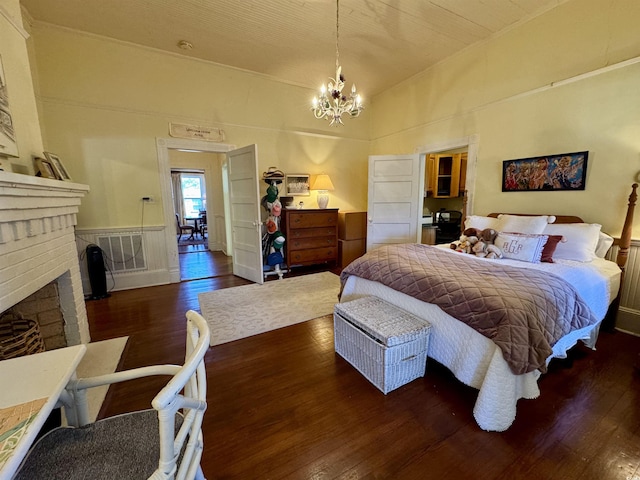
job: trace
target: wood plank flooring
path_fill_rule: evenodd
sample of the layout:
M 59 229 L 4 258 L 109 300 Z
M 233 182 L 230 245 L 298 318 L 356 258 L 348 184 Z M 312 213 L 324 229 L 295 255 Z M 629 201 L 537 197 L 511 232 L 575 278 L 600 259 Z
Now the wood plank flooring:
M 209 405 L 204 424 L 205 453 L 201 462 L 207 479 L 599 479 L 640 479 L 640 376 L 634 367 L 640 347 L 640 338 L 618 332 L 601 334 L 596 352 L 577 345 L 567 361 L 554 360 L 540 382 L 541 398 L 519 401 L 516 421 L 506 433 L 482 432 L 474 421 L 472 411 L 477 392 L 455 380 L 448 370 L 429 359 L 426 376 L 384 396 L 334 351 L 332 319 L 325 317 L 212 348 L 206 355 Z M 181 362 L 184 351 L 184 312 L 189 309 L 199 310 L 197 293 L 249 283 L 228 273 L 219 277 L 114 293 L 111 297 L 86 303 L 93 341 L 127 335 L 131 338 L 124 352 L 121 369 L 156 363 Z M 131 381 L 111 388 L 100 415 L 104 416 L 147 407 L 164 380 Z

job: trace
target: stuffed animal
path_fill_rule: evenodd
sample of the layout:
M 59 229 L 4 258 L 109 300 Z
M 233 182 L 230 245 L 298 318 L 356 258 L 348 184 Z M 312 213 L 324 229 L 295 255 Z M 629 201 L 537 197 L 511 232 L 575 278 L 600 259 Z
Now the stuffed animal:
M 495 239 L 499 233 L 495 230 L 490 228 L 486 228 L 479 233 L 478 242 L 473 245 L 472 250 L 475 255 L 480 257 L 493 259 L 502 258 L 503 254 L 499 247 L 494 244 Z
M 458 252 L 471 254 L 473 251 L 473 246 L 478 242 L 481 231 L 475 228 L 466 228 L 463 232 L 459 240 L 455 241 L 450 244 L 450 248 Z

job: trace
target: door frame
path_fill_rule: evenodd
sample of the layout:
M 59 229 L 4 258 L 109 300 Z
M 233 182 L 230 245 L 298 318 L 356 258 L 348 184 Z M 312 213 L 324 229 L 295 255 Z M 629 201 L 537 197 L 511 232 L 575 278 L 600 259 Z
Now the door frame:
M 426 169 L 426 159 L 429 154 L 433 154 L 461 148 L 467 148 L 467 161 L 465 189 L 467 193 L 466 204 L 466 216 L 473 214 L 473 207 L 475 195 L 475 185 L 477 174 L 477 161 L 479 145 L 479 134 L 474 134 L 468 136 L 420 146 L 415 149 L 415 153 L 422 154 L 420 159 L 422 166 L 422 170 Z M 422 180 L 424 183 L 424 173 Z M 421 235 L 419 230 L 418 235 Z M 418 237 L 418 244 L 420 240 Z
M 162 201 L 167 259 L 167 267 L 170 283 L 177 283 L 181 282 L 178 251 L 176 239 L 175 228 L 171 228 L 175 223 L 175 218 L 172 198 L 169 150 L 181 149 L 196 150 L 201 152 L 220 153 L 226 153 L 237 148 L 235 145 L 212 142 L 194 139 L 162 138 L 156 138 L 156 144 Z M 231 250 L 230 235 L 227 230 L 226 235 L 228 248 Z M 229 199 L 225 193 L 223 199 L 225 206 L 225 212 Z M 229 189 L 223 189 L 226 193 Z

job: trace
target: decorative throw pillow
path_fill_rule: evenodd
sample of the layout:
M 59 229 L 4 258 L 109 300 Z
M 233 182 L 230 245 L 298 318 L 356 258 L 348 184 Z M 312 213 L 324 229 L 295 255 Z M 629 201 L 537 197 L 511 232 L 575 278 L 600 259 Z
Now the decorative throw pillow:
M 476 228 L 479 230 L 483 230 L 489 228 L 499 231 L 497 227 L 498 227 L 499 222 L 498 218 L 483 216 L 471 215 L 467 216 L 464 223 L 465 229 L 472 228 Z
M 595 251 L 595 255 L 599 258 L 605 258 L 607 253 L 614 242 L 614 238 L 603 232 L 599 232 L 599 237 Z
M 596 256 L 595 250 L 600 236 L 601 224 L 573 223 L 568 223 L 566 224 L 550 224 L 545 227 L 544 233 L 548 235 L 563 235 L 564 241 L 558 243 L 554 255 L 554 259 L 559 259 L 572 260 L 582 262 L 591 262 Z
M 531 234 L 542 234 L 547 224 L 553 223 L 557 218 L 554 216 L 543 215 L 537 216 L 524 216 L 505 214 L 498 215 L 498 227 L 494 229 L 500 232 L 513 232 Z
M 495 245 L 502 250 L 504 258 L 512 259 L 534 263 L 540 263 L 542 255 L 543 249 L 548 239 L 548 235 L 515 233 L 507 232 L 500 232 L 496 238 Z
M 553 259 L 553 255 L 556 249 L 557 245 L 564 238 L 560 235 L 549 235 L 547 241 L 544 246 L 541 257 L 541 262 L 554 263 Z

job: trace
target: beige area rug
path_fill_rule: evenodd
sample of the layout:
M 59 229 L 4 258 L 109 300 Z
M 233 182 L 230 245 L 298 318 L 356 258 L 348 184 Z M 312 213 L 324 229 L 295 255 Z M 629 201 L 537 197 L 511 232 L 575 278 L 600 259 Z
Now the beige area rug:
M 333 312 L 333 307 L 338 301 L 340 281 L 338 276 L 330 272 L 323 272 L 313 274 L 270 281 L 262 285 L 256 284 L 229 288 L 198 294 L 202 314 L 211 328 L 211 345 L 217 345 L 240 339 L 316 318 Z
M 77 377 L 82 378 L 91 377 L 115 372 L 120 361 L 122 353 L 129 337 L 120 337 L 118 338 L 97 342 L 88 343 L 86 352 L 76 370 Z M 87 390 L 87 397 L 89 405 L 90 419 L 92 422 L 96 419 L 107 393 L 109 386 L 101 386 Z

